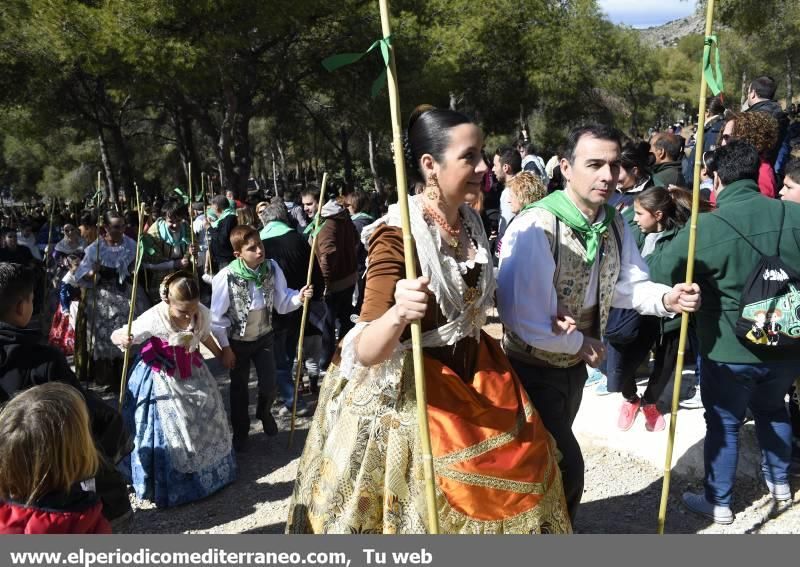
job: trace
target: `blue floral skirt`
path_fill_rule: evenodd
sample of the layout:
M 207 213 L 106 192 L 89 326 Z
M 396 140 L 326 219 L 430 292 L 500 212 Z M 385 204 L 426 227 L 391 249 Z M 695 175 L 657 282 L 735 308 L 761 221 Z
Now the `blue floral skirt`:
M 199 367 L 193 368 L 193 374 L 187 379 L 176 379 L 161 371 L 157 371 L 140 359 L 129 376 L 123 413 L 127 425 L 135 434 L 135 447 L 132 453 L 120 463 L 120 470 L 129 478 L 139 499 L 153 501 L 157 507 L 171 507 L 194 501 L 210 495 L 232 482 L 236 476 L 237 469 L 232 447 L 232 434 L 222 400 L 215 380 L 204 363 Z

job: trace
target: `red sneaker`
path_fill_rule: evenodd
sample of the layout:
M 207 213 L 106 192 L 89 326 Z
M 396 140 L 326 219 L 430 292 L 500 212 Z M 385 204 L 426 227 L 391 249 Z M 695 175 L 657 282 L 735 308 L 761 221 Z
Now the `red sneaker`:
M 625 431 L 629 430 L 633 425 L 641 404 L 641 399 L 638 397 L 633 401 L 624 400 L 621 406 L 617 425 L 620 430 Z
M 646 420 L 645 426 L 647 431 L 654 432 L 665 430 L 665 421 L 663 416 L 656 406 L 656 404 L 645 404 L 641 408 Z

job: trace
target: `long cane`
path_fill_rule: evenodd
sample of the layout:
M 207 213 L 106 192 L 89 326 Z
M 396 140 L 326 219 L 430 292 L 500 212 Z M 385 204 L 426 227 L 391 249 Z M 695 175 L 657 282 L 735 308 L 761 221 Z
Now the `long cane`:
M 56 199 L 52 198 L 51 210 L 49 218 L 48 232 L 47 247 L 46 245 L 43 264 L 44 270 L 43 293 L 43 299 L 42 312 L 49 315 L 48 286 L 48 260 L 52 257 L 52 252 L 51 248 L 52 244 L 53 228 L 54 214 L 56 206 Z M 42 327 L 44 330 L 44 325 Z
M 206 173 L 206 178 L 208 182 L 206 188 L 207 190 L 204 194 L 204 216 L 205 220 L 204 225 L 204 237 L 206 246 L 205 267 L 205 273 L 213 276 L 213 267 L 211 250 L 208 227 L 208 211 L 210 207 L 211 199 L 211 182 Z
M 192 172 L 192 165 L 190 161 L 188 164 L 188 185 L 189 207 L 189 227 L 191 242 L 191 247 L 193 251 L 195 248 L 195 237 L 193 228 L 191 208 L 193 203 L 193 195 Z M 192 271 L 193 275 L 196 275 L 196 264 L 193 253 L 191 256 Z
M 93 355 L 94 347 L 97 342 L 96 333 L 96 329 L 98 305 L 98 272 L 100 268 L 101 257 L 100 259 L 102 216 L 100 210 L 101 198 L 102 196 L 98 190 L 96 207 L 97 214 L 95 243 L 96 247 L 95 262 L 93 268 L 93 275 L 92 279 L 93 283 L 92 303 L 93 307 L 92 316 L 92 323 L 91 327 L 92 331 L 92 356 L 88 356 L 87 362 L 91 367 L 92 371 L 87 373 L 87 380 L 94 370 L 94 360 Z M 98 189 L 100 188 L 100 172 L 98 172 Z
M 412 236 L 408 203 L 407 180 L 402 148 L 403 148 L 400 103 L 396 68 L 395 47 L 393 43 L 389 48 L 390 59 L 387 71 L 389 97 L 392 125 L 396 183 L 402 226 L 406 279 L 413 279 L 417 278 L 415 247 Z M 422 452 L 429 534 L 439 533 L 438 516 L 436 505 L 435 480 L 427 411 L 427 403 L 423 355 L 421 343 L 421 323 L 417 321 L 411 323 L 411 332 L 418 421 Z M 388 0 L 379 0 L 383 37 L 388 39 L 391 35 Z
M 296 413 L 299 387 L 303 366 L 303 348 L 304 338 L 310 300 L 309 298 L 304 298 L 303 307 L 301 318 L 299 339 L 297 349 L 297 369 L 295 374 L 293 403 L 292 410 L 290 431 L 287 448 L 291 448 L 295 429 Z M 318 204 L 313 226 L 311 250 L 307 273 L 306 287 L 311 284 L 318 237 L 318 231 L 320 223 L 322 206 L 324 199 L 328 173 L 324 172 L 320 192 L 321 198 Z
M 135 186 L 136 190 L 136 196 L 139 218 L 137 236 L 137 244 L 132 287 L 126 336 L 130 336 L 134 317 L 138 284 L 138 276 L 141 266 L 143 255 L 141 240 L 143 231 L 144 221 L 144 212 L 142 204 L 139 197 L 138 186 Z M 130 345 L 125 351 L 122 371 L 119 402 L 119 408 L 122 412 L 127 383 L 127 373 L 130 360 Z
M 658 534 L 664 534 L 665 521 L 670 482 L 674 443 L 675 438 L 681 381 L 684 364 L 685 347 L 688 334 L 689 314 L 683 311 L 682 315 L 673 389 L 670 424 L 658 521 Z M 692 203 L 688 250 L 686 268 L 686 283 L 692 283 L 694 270 L 697 224 L 700 189 L 700 172 L 703 152 L 704 134 L 704 128 L 699 127 L 696 137 Z M 699 101 L 699 119 L 702 120 L 705 114 L 706 106 L 707 83 L 705 73 L 701 71 L 701 77 Z M 714 0 L 708 0 L 705 27 L 705 38 L 711 35 L 713 19 Z

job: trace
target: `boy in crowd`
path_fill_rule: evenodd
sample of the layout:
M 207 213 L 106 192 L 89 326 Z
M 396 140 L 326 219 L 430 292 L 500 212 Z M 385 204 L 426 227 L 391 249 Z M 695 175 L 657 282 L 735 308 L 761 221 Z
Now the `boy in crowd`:
M 266 435 L 275 436 L 279 430 L 271 412 L 276 386 L 276 373 L 272 319 L 272 309 L 281 314 L 292 312 L 301 306 L 304 298 L 313 296 L 313 286 L 306 286 L 299 290 L 288 289 L 283 272 L 274 260 L 265 260 L 265 253 L 258 231 L 248 226 L 237 226 L 231 231 L 230 241 L 235 259 L 213 277 L 212 284 L 212 330 L 223 351 L 222 364 L 230 369 L 230 411 L 233 433 L 233 446 L 238 453 L 246 451 L 250 425 L 248 386 L 251 360 L 255 366 L 258 382 L 258 393 L 256 416 L 261 422 Z

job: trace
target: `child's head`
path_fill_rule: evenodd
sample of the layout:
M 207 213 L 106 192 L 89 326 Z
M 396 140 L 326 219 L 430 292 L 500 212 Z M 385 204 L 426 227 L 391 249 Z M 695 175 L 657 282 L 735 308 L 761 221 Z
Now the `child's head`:
M 238 225 L 230 232 L 230 241 L 234 252 L 234 256 L 241 259 L 252 269 L 258 267 L 264 260 L 264 249 L 258 231 L 250 226 L 242 225 Z
M 23 265 L 10 263 L 0 263 L 0 321 L 4 322 L 17 327 L 24 327 L 28 325 L 33 311 L 33 303 L 34 291 L 37 279 L 33 270 Z
M 689 191 L 678 187 L 665 188 L 659 186 L 648 188 L 637 195 L 634 202 L 634 219 L 642 232 L 647 233 L 659 232 L 682 227 L 689 219 L 691 215 L 692 195 Z M 701 198 L 698 209 L 703 213 L 712 209 L 711 204 Z
M 0 499 L 11 499 L 31 504 L 52 491 L 68 492 L 75 483 L 91 478 L 96 474 L 99 463 L 99 457 L 90 431 L 87 407 L 80 393 L 72 386 L 56 382 L 51 382 L 23 391 L 7 403 L 0 413 Z
M 786 167 L 783 187 L 780 192 L 781 199 L 785 201 L 800 203 L 800 159 L 793 159 Z
M 200 292 L 198 283 L 194 276 L 188 271 L 179 271 L 166 276 L 162 281 L 160 288 L 161 299 L 169 305 L 169 311 L 172 318 L 179 321 L 189 322 L 193 319 L 198 310 L 200 296 Z

